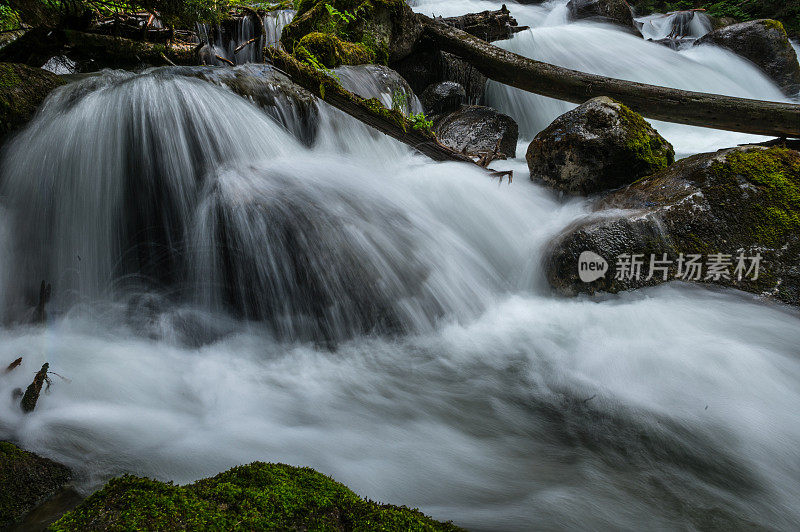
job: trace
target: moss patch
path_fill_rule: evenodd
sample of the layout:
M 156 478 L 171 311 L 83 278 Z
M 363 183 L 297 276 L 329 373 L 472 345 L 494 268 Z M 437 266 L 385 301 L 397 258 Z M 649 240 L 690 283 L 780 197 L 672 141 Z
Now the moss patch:
M 737 212 L 745 227 L 749 227 L 755 240 L 762 245 L 772 247 L 782 246 L 790 236 L 797 235 L 800 231 L 800 154 L 792 150 L 780 148 L 765 149 L 757 149 L 730 152 L 723 162 L 717 162 L 712 165 L 712 171 L 715 175 L 715 190 L 724 202 L 726 195 L 741 196 L 743 186 L 753 186 L 757 191 L 758 201 L 750 202 Z
M 10 525 L 18 520 L 31 510 L 41 501 L 54 493 L 65 485 L 70 479 L 71 473 L 65 466 L 22 450 L 8 442 L 0 442 L 0 501 L 0 529 Z
M 344 64 L 378 63 L 387 65 L 389 56 L 389 45 L 392 38 L 393 21 L 402 14 L 402 9 L 407 8 L 402 0 L 305 0 L 300 3 L 298 14 L 292 22 L 284 29 L 281 39 L 284 48 L 292 53 L 299 59 L 303 60 L 303 53 L 312 52 L 318 60 L 330 68 Z M 317 47 L 323 47 L 324 58 L 319 55 L 309 45 L 309 36 Z M 331 53 L 334 48 L 342 62 L 336 63 L 336 53 Z M 319 34 L 328 35 L 326 41 Z
M 627 146 L 632 164 L 646 174 L 652 174 L 673 164 L 675 160 L 675 153 L 672 145 L 657 133 L 643 117 L 620 102 L 616 102 L 619 106 L 620 118 L 627 132 Z
M 265 530 L 454 531 L 460 529 L 452 524 L 434 521 L 418 511 L 404 507 L 382 505 L 360 498 L 345 486 L 311 469 L 256 462 L 183 487 L 134 476 L 126 476 L 113 480 L 73 511 L 63 517 L 50 528 L 57 531 L 94 530 Z

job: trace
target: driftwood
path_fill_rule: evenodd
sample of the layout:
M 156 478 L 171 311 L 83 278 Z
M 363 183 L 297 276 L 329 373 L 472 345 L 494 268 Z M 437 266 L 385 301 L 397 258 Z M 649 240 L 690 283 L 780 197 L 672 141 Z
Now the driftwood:
M 35 409 L 42 387 L 48 380 L 47 374 L 50 365 L 46 362 L 35 376 L 33 381 L 26 390 L 22 398 L 20 405 L 23 411 L 27 413 L 31 412 Z
M 681 90 L 621 80 L 572 70 L 533 60 L 499 48 L 465 32 L 419 14 L 425 33 L 442 50 L 456 55 L 469 62 L 490 79 L 530 92 L 557 99 L 579 104 L 598 96 L 607 96 L 622 102 L 641 114 L 652 119 L 689 125 L 768 136 L 800 138 L 800 105 L 755 100 Z
M 9 373 L 21 365 L 23 358 L 19 357 L 8 365 L 4 372 L 5 373 Z
M 400 111 L 386 109 L 377 99 L 366 100 L 346 90 L 334 79 L 300 62 L 281 50 L 269 48 L 266 53 L 272 64 L 282 71 L 294 82 L 329 104 L 375 129 L 410 146 L 436 161 L 454 161 L 474 163 L 472 159 L 449 148 L 438 142 L 434 134 L 423 129 L 416 129 L 413 123 L 404 117 Z
M 513 18 L 504 4 L 500 10 L 466 14 L 461 16 L 442 18 L 436 19 L 446 24 L 464 31 L 474 36 L 490 42 L 501 40 L 509 39 L 516 33 L 530 28 L 526 26 L 519 26 L 517 21 Z

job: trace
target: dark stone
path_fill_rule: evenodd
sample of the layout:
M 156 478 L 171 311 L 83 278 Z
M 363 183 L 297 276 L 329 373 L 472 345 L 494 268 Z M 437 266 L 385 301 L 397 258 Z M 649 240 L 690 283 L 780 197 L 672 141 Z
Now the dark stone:
M 580 293 L 616 292 L 660 284 L 677 277 L 679 256 L 700 255 L 703 268 L 700 278 L 686 278 L 682 280 L 735 288 L 800 306 L 800 152 L 780 147 L 745 146 L 691 157 L 680 161 L 663 171 L 611 194 L 598 203 L 597 212 L 579 221 L 554 240 L 546 254 L 545 267 L 548 281 L 559 292 L 568 295 Z M 587 251 L 597 254 L 608 262 L 609 270 L 604 277 L 588 283 L 581 282 L 578 272 L 579 256 Z M 640 278 L 617 277 L 615 265 L 619 255 L 641 255 L 643 264 Z M 715 254 L 725 254 L 732 263 L 728 269 L 728 277 L 708 276 L 707 258 Z M 739 278 L 736 272 L 739 253 L 748 258 L 761 254 L 759 277 L 754 279 L 754 271 Z M 665 277 L 661 271 L 648 280 L 651 254 L 660 261 L 665 253 L 671 262 Z M 748 260 L 745 265 L 750 268 L 753 264 Z
M 674 161 L 674 149 L 642 117 L 625 106 L 607 97 L 598 97 L 559 117 L 547 128 L 538 134 L 529 146 L 526 157 L 532 180 L 540 179 L 554 188 L 572 194 L 588 195 L 624 186 L 664 168 Z
M 488 107 L 476 106 L 466 106 L 458 111 L 442 117 L 435 117 L 433 129 L 441 143 L 459 152 L 474 154 L 493 151 L 499 145 L 499 152 L 510 158 L 515 157 L 518 137 L 518 125 L 512 118 Z
M 71 473 L 68 468 L 53 461 L 22 450 L 7 442 L 0 442 L 0 529 L 7 527 L 18 521 L 40 503 L 64 487 L 71 480 Z
M 633 18 L 633 14 L 631 8 L 625 0 L 570 0 L 567 5 L 570 20 L 590 20 L 614 24 L 618 25 L 631 32 L 640 35 Z
M 37 109 L 52 90 L 65 83 L 57 76 L 41 69 L 13 63 L 0 63 L 0 139 L 15 131 L 28 122 L 34 115 Z
M 407 81 L 416 94 L 422 94 L 426 88 L 432 84 L 447 81 L 452 81 L 460 84 L 465 88 L 467 102 L 474 105 L 479 103 L 483 100 L 487 79 L 482 73 L 469 63 L 450 53 L 439 51 L 426 43 L 414 53 L 402 61 L 391 64 L 392 68 L 402 75 Z
M 447 81 L 430 85 L 423 92 L 420 98 L 425 112 L 429 115 L 441 115 L 451 113 L 459 110 L 462 105 L 466 103 L 466 92 L 463 86 L 455 82 Z
M 797 55 L 790 43 L 786 32 L 782 24 L 774 20 L 765 19 L 731 25 L 712 31 L 696 41 L 695 45 L 706 44 L 712 44 L 724 47 L 756 64 L 790 96 L 800 92 L 800 66 Z

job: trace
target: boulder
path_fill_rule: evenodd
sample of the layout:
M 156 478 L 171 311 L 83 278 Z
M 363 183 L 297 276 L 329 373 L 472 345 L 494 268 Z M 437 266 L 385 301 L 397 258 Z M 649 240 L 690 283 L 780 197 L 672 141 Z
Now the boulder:
M 625 0 L 570 0 L 567 5 L 569 20 L 590 20 L 618 25 L 631 32 L 640 35 L 633 18 L 633 13 L 631 8 Z
M 403 60 L 390 65 L 406 79 L 416 94 L 422 94 L 426 88 L 432 84 L 447 81 L 456 82 L 463 86 L 466 92 L 467 103 L 477 105 L 483 100 L 487 79 L 482 73 L 469 63 L 452 54 L 444 52 L 426 46 Z
M 573 194 L 587 195 L 617 188 L 631 183 L 644 176 L 652 174 L 674 163 L 674 151 L 671 145 L 639 115 L 620 103 L 606 97 L 597 97 L 559 117 L 549 126 L 537 135 L 528 148 L 526 157 L 532 180 L 541 180 L 558 190 Z
M 0 442 L 0 510 L 0 529 L 4 529 L 16 522 L 33 509 L 40 503 L 60 490 L 71 480 L 71 471 L 64 466 L 53 461 L 22 450 L 7 442 Z
M 429 85 L 423 92 L 420 98 L 425 112 L 429 115 L 440 115 L 452 113 L 459 110 L 466 101 L 466 91 L 462 85 L 458 83 L 450 81 L 446 81 Z
M 797 55 L 788 38 L 786 31 L 781 23 L 774 20 L 764 19 L 731 25 L 712 31 L 696 41 L 694 45 L 711 44 L 726 48 L 754 63 L 779 85 L 786 94 L 791 96 L 800 92 L 800 66 Z
M 14 63 L 0 63 L 0 139 L 15 131 L 30 120 L 47 95 L 54 89 L 65 83 L 58 76 L 44 70 Z
M 499 152 L 510 158 L 515 157 L 518 138 L 518 125 L 512 118 L 488 107 L 478 106 L 466 106 L 461 109 L 446 116 L 434 117 L 433 122 L 433 129 L 441 143 L 459 152 L 474 154 L 493 151 L 499 146 Z
M 604 198 L 597 206 L 597 212 L 576 223 L 551 243 L 545 258 L 546 275 L 551 285 L 562 294 L 616 292 L 664 283 L 673 279 L 731 287 L 796 305 L 800 302 L 800 152 L 781 147 L 745 146 L 695 156 L 681 160 L 662 172 L 639 181 Z M 604 262 L 609 269 L 601 276 Z M 650 276 L 651 258 L 655 268 Z M 636 277 L 637 262 L 641 269 Z

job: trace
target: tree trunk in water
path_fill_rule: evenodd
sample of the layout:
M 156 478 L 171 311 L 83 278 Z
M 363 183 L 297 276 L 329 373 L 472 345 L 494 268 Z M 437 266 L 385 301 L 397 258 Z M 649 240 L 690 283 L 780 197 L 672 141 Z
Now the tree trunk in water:
M 474 163 L 472 159 L 439 143 L 434 134 L 428 131 L 414 128 L 414 123 L 406 119 L 400 111 L 387 109 L 376 99 L 366 100 L 346 90 L 334 79 L 302 63 L 280 50 L 268 48 L 266 52 L 271 62 L 293 81 L 334 107 L 379 131 L 414 148 L 418 151 L 436 161 L 454 161 Z
M 473 65 L 490 79 L 533 93 L 579 104 L 598 96 L 607 96 L 618 100 L 644 116 L 656 120 L 759 135 L 800 138 L 800 105 L 747 99 L 675 89 L 621 80 L 572 70 L 533 60 L 499 48 L 464 32 L 419 14 L 427 35 L 441 49 L 459 56 Z
M 32 412 L 35 408 L 43 385 L 46 381 L 49 368 L 49 364 L 45 363 L 35 377 L 33 381 L 27 388 L 21 401 L 21 407 L 23 411 L 27 413 Z

